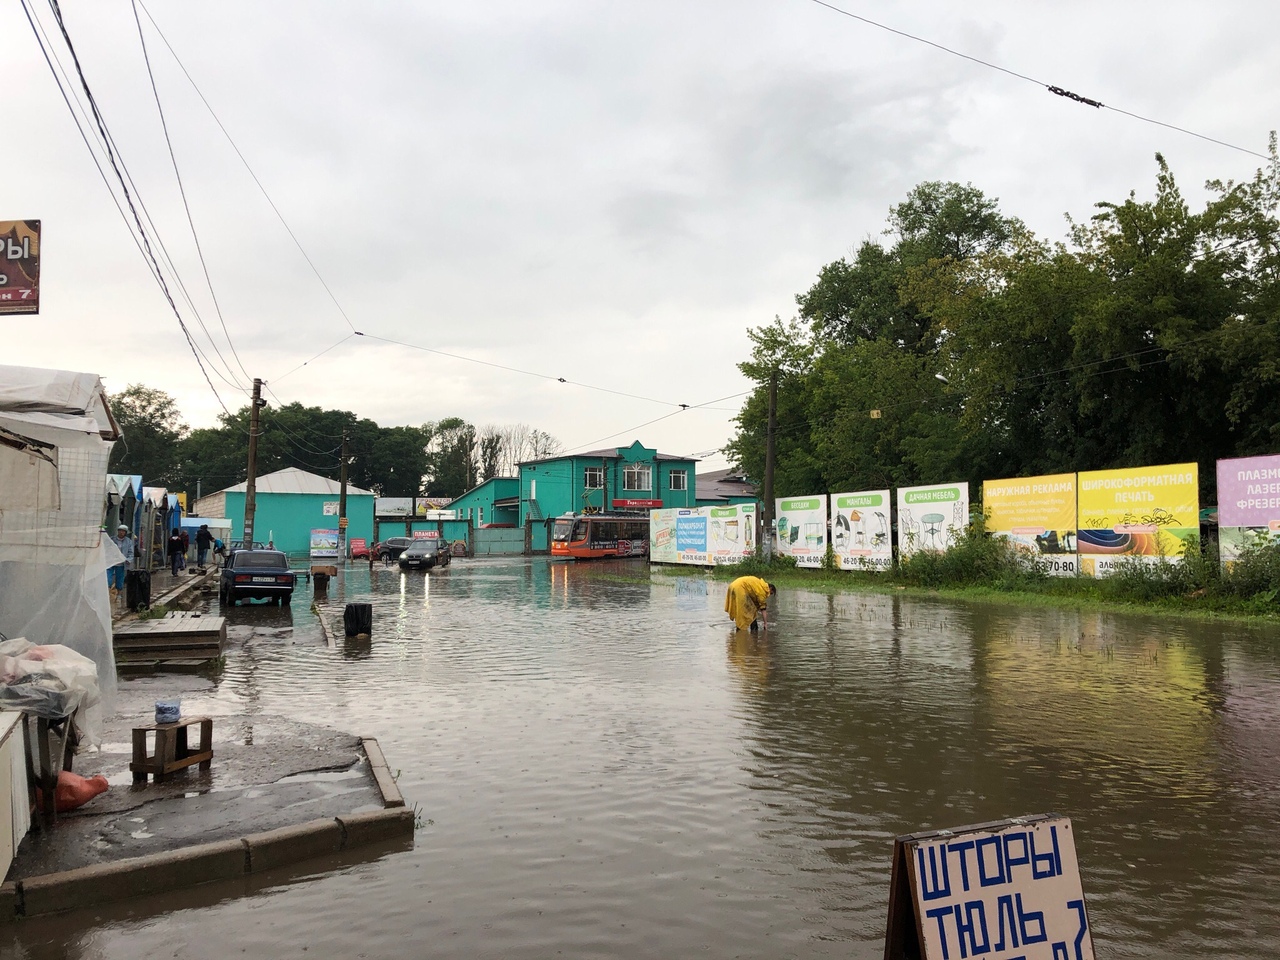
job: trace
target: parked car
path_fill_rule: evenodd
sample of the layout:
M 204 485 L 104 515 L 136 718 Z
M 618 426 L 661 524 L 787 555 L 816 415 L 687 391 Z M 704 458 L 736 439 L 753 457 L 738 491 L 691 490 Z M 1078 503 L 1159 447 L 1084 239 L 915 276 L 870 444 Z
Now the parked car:
M 373 550 L 375 558 L 379 560 L 397 559 L 405 549 L 415 542 L 410 537 L 393 537 L 375 544 Z
M 350 559 L 354 560 L 363 559 L 367 560 L 370 556 L 372 548 L 366 543 L 356 546 L 351 546 L 350 551 Z
M 241 548 L 230 554 L 220 576 L 219 587 L 219 599 L 232 607 L 240 600 L 255 599 L 267 599 L 284 604 L 290 603 L 296 583 L 296 574 L 289 569 L 287 557 L 283 552 L 274 550 Z
M 402 552 L 398 559 L 399 566 L 403 569 L 417 568 L 428 569 L 434 566 L 447 566 L 451 561 L 450 543 L 442 539 L 418 539 Z

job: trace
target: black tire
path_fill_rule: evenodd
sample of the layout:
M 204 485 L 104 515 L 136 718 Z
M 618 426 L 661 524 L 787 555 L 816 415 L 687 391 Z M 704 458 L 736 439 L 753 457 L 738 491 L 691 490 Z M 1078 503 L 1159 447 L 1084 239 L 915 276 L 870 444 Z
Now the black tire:
M 237 598 L 233 589 L 228 589 L 227 594 L 227 604 L 232 607 L 237 606 Z
M 292 595 L 292 591 L 291 593 L 286 594 L 279 598 L 279 602 L 282 606 L 286 606 L 291 605 Z

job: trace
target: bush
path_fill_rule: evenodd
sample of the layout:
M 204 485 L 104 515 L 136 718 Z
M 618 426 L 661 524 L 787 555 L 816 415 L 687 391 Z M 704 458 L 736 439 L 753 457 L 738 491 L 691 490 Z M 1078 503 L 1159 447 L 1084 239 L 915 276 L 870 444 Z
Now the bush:
M 1247 548 L 1222 576 L 1222 591 L 1227 594 L 1247 599 L 1254 599 L 1268 603 L 1274 602 L 1280 591 L 1280 540 L 1266 541 Z
M 960 536 L 952 547 L 944 552 L 917 552 L 898 564 L 896 579 L 907 584 L 935 588 L 978 584 L 1003 588 L 1023 587 L 1043 582 L 1047 577 L 1043 568 L 1036 562 L 1036 558 L 1005 537 L 993 537 L 987 534 L 979 523 L 974 523 Z
M 717 568 L 736 578 L 740 576 L 751 575 L 766 578 L 770 574 L 796 570 L 795 558 L 776 554 L 770 559 L 766 560 L 760 553 L 744 558 L 740 563 L 725 565 Z

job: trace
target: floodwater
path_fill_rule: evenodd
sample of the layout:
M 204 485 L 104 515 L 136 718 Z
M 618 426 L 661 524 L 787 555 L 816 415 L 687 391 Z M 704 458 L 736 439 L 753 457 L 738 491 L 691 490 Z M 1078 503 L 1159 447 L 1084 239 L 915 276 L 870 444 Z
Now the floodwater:
M 342 599 L 373 599 L 376 629 L 371 643 L 327 647 L 302 597 L 291 610 L 257 606 L 230 611 L 233 634 L 262 629 L 232 652 L 214 692 L 183 701 L 192 712 L 281 714 L 379 738 L 406 798 L 424 817 L 413 849 L 323 874 L 280 877 L 243 897 L 208 890 L 0 928 L 0 956 L 21 958 L 252 957 L 633 958 L 882 957 L 892 837 L 899 834 L 1045 811 L 1071 816 L 1099 957 L 1274 958 L 1280 944 L 1280 632 L 1174 620 L 963 604 L 893 596 L 782 591 L 767 636 L 735 635 L 722 611 L 723 583 L 647 572 L 644 564 L 571 565 L 516 559 L 455 562 L 448 570 L 403 575 L 394 567 L 350 570 L 328 609 L 340 621 Z

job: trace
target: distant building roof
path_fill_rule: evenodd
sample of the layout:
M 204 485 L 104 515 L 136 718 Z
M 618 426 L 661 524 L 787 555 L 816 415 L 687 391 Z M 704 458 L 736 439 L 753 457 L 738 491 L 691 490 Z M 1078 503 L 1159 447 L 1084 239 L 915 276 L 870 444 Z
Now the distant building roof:
M 518 466 L 537 464 L 572 458 L 601 459 L 624 459 L 619 452 L 628 448 L 612 448 L 583 452 L 558 454 L 534 460 L 522 461 Z M 685 456 L 667 454 L 656 452 L 654 459 L 661 461 L 679 461 L 696 462 L 697 458 Z
M 339 495 L 341 490 L 340 482 L 291 467 L 260 476 L 256 480 L 256 493 L 291 494 L 306 494 Z M 372 492 L 347 484 L 347 495 L 358 495 L 373 496 Z M 224 489 L 221 493 L 246 491 L 246 483 L 242 482 Z
M 695 475 L 695 495 L 698 500 L 727 499 L 733 497 L 753 497 L 757 495 L 757 488 L 755 482 L 744 476 L 740 470 L 732 468 Z

